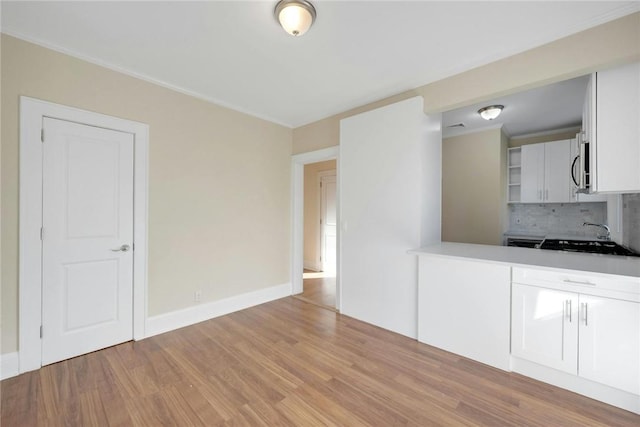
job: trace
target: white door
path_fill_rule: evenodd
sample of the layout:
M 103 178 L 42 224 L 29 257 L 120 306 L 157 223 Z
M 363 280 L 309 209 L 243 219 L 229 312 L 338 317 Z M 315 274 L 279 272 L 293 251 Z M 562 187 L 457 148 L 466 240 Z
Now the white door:
M 43 238 L 42 317 L 43 321 L 42 342 L 42 364 L 45 365 L 133 339 L 133 252 L 131 247 L 133 240 L 133 135 L 60 120 L 45 118 L 42 123 L 45 139 L 43 146 Z
M 337 226 L 336 203 L 336 175 L 331 176 L 321 176 L 321 186 L 321 256 L 322 270 L 327 273 L 335 275 L 336 269 Z
M 512 290 L 512 347 L 511 351 L 514 356 L 577 375 L 578 351 L 578 294 L 518 284 L 514 284 Z
M 640 303 L 590 296 L 580 295 L 579 371 L 579 375 L 585 378 L 636 394 L 640 394 L 640 335 L 638 331 L 640 324 Z
M 521 202 L 525 203 L 540 202 L 544 201 L 543 200 L 545 155 L 544 148 L 544 144 L 531 144 L 522 146 L 521 153 Z

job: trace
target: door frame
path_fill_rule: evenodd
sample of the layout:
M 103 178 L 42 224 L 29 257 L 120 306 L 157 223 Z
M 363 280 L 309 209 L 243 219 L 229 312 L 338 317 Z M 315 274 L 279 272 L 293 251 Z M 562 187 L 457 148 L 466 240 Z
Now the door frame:
M 335 169 L 324 171 L 317 172 L 317 188 L 319 188 L 318 196 L 319 216 L 320 222 L 318 244 L 317 251 L 318 249 L 318 259 L 316 259 L 317 264 L 324 272 L 324 263 L 323 259 L 325 246 L 323 228 L 324 230 L 324 223 L 326 220 L 324 217 L 324 206 L 326 202 L 324 189 L 321 185 L 325 177 L 336 177 L 336 190 L 337 188 L 337 170 Z M 336 194 L 336 220 L 337 218 L 337 192 Z M 337 223 L 336 225 L 336 232 L 337 230 Z
M 139 340 L 145 337 L 145 323 L 147 312 L 147 275 L 148 177 L 148 141 L 149 127 L 145 124 L 27 97 L 20 96 L 20 132 L 19 207 L 19 369 L 20 373 L 39 369 L 42 365 L 42 353 L 40 333 L 42 322 L 42 242 L 41 238 L 42 216 L 42 180 L 43 172 L 42 125 L 45 117 L 129 133 L 134 136 L 134 202 L 133 307 L 133 340 Z
M 292 172 L 291 197 L 292 210 L 291 215 L 292 220 L 291 263 L 291 295 L 303 293 L 303 256 L 304 249 L 303 245 L 304 235 L 304 165 L 329 160 L 336 160 L 336 195 L 337 223 L 340 224 L 339 211 L 340 190 L 339 171 L 339 146 L 335 146 L 324 149 L 295 155 L 292 156 L 291 174 Z M 340 226 L 337 230 L 338 244 L 336 250 L 337 263 L 336 270 L 336 308 L 339 312 L 341 308 L 340 263 Z

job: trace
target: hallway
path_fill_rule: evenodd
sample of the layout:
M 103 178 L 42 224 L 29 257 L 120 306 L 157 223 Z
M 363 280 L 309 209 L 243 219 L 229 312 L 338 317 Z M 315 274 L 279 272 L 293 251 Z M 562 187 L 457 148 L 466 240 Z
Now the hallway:
M 295 296 L 306 302 L 331 310 L 336 311 L 336 280 L 335 273 L 331 273 L 317 272 L 305 269 L 303 275 L 303 293 Z

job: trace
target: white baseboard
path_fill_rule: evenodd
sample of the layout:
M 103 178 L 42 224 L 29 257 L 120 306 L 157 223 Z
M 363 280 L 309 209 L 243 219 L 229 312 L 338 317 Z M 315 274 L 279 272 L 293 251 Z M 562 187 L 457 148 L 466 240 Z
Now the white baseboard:
M 640 415 L 640 396 L 621 390 L 610 387 L 587 379 L 530 362 L 516 357 L 511 357 L 511 367 L 512 371 L 567 390 L 592 398 Z
M 304 259 L 303 264 L 304 269 L 312 270 L 313 271 L 318 272 L 322 270 L 320 264 L 313 261 L 305 260 Z
M 214 318 L 284 297 L 291 295 L 291 283 L 283 284 L 243 294 L 220 300 L 202 304 L 176 311 L 150 317 L 146 320 L 145 336 L 148 337 L 167 332 Z
M 11 352 L 13 353 L 0 354 L 0 380 L 2 380 L 19 375 L 19 356 L 18 352 Z

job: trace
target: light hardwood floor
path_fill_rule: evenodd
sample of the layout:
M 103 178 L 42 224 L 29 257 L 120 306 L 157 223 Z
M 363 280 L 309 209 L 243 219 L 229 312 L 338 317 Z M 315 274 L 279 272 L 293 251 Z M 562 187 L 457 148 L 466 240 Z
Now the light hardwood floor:
M 130 342 L 52 365 L 1 382 L 2 426 L 191 425 L 309 426 L 324 425 L 355 426 L 507 425 L 512 426 L 640 426 L 640 416 L 515 374 L 506 373 L 434 348 L 350 318 L 289 297 L 134 343 Z
M 335 311 L 336 303 L 336 279 L 335 275 L 330 275 L 320 272 L 314 272 L 310 270 L 304 270 L 303 283 L 303 293 L 295 296 L 304 301 Z

